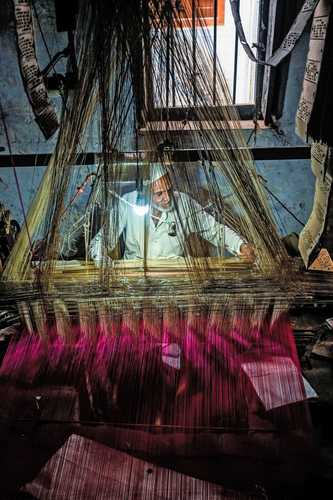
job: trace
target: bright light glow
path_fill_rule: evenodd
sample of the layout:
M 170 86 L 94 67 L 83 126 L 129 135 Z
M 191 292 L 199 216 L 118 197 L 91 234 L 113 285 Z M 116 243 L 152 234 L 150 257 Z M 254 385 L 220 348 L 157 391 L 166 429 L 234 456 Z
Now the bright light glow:
M 133 209 L 136 214 L 140 216 L 143 216 L 148 213 L 149 209 L 149 205 L 133 205 Z
M 148 212 L 149 208 L 149 206 L 146 202 L 146 198 L 144 193 L 140 190 L 137 193 L 137 197 L 135 205 L 133 207 L 135 213 L 140 216 L 144 216 Z
M 145 199 L 142 193 L 138 193 L 136 205 L 129 202 L 124 198 L 122 197 L 117 193 L 111 190 L 108 190 L 110 194 L 114 196 L 121 201 L 127 205 L 133 208 L 134 212 L 139 216 L 143 216 L 148 213 L 149 209 L 149 205 L 145 204 Z

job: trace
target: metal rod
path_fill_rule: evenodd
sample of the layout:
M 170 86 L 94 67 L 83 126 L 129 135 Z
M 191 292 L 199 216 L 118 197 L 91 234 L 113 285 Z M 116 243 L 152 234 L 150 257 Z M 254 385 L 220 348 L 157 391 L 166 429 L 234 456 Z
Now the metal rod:
M 169 121 L 169 115 L 168 113 L 169 105 L 170 79 L 170 42 L 171 28 L 170 30 L 171 22 L 170 16 L 171 12 L 171 6 L 169 2 L 168 4 L 167 17 L 167 33 L 166 38 L 167 36 L 166 43 L 166 108 L 167 112 L 166 129 L 166 138 L 168 137 Z
M 216 102 L 216 73 L 217 53 L 217 14 L 218 0 L 214 0 L 214 24 L 213 45 L 213 103 L 215 106 Z
M 192 50 L 193 72 L 193 105 L 195 106 L 197 102 L 196 81 L 196 0 L 192 0 Z
M 171 62 L 171 69 L 172 89 L 172 106 L 175 107 L 176 105 L 176 99 L 175 78 L 175 67 L 174 46 L 174 24 L 170 18 L 171 24 L 171 30 L 170 34 L 171 44 L 170 52 Z M 173 13 L 171 13 L 172 17 Z
M 237 30 L 235 30 L 235 40 L 234 61 L 234 67 L 233 82 L 233 86 L 232 101 L 234 105 L 236 101 L 237 87 L 237 82 L 238 62 L 238 44 L 239 40 Z M 237 10 L 239 10 L 239 0 L 237 0 Z

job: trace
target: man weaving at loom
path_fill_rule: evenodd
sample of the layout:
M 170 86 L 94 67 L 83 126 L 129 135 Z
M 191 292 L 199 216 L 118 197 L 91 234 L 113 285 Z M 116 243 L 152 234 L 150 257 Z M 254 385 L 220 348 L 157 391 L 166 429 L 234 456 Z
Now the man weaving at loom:
M 123 259 L 143 259 L 146 251 L 147 258 L 155 259 L 162 258 L 178 258 L 186 255 L 186 237 L 192 233 L 196 233 L 218 248 L 223 240 L 227 251 L 232 254 L 242 256 L 250 260 L 254 260 L 254 251 L 252 245 L 245 243 L 243 239 L 227 226 L 216 221 L 214 217 L 205 211 L 201 205 L 184 193 L 172 190 L 171 183 L 167 170 L 160 164 L 154 164 L 151 169 L 150 190 L 150 209 L 147 215 L 137 212 L 138 191 L 129 192 L 119 199 L 119 212 L 115 231 L 110 215 L 110 226 L 108 231 L 102 228 L 91 241 L 90 248 L 90 254 L 97 265 L 109 260 L 108 252 L 116 246 L 119 237 L 123 232 L 125 247 Z

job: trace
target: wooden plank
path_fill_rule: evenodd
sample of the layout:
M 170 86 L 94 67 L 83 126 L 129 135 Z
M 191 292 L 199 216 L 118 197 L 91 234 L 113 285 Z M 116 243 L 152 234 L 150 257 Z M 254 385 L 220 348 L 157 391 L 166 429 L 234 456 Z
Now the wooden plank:
M 129 455 L 80 436 L 72 434 L 65 443 L 46 464 L 35 479 L 24 487 L 21 491 L 28 493 L 41 500 L 48 500 L 96 498 L 103 500 L 115 499 L 120 500 L 173 500 L 177 499 L 196 500 L 237 499 L 241 500 L 258 498 L 257 495 L 249 495 L 227 489 L 222 486 L 205 481 L 164 468 L 158 467 L 152 463 L 135 458 Z
M 251 130 L 254 128 L 254 124 L 253 120 L 230 120 L 226 121 L 218 120 L 213 122 L 208 120 L 194 121 L 173 121 L 154 121 L 148 122 L 146 126 L 140 129 L 140 134 L 149 133 L 156 131 L 164 131 L 167 129 L 171 132 L 192 132 L 204 130 L 214 130 L 214 131 L 226 129 L 238 129 Z M 257 121 L 258 133 L 261 129 L 265 129 L 269 128 L 262 119 Z
M 311 154 L 309 146 L 299 146 L 289 147 L 270 147 L 248 148 L 255 161 L 262 160 L 310 159 Z M 26 154 L 22 155 L 13 155 L 13 160 L 16 167 L 40 167 L 47 166 L 51 158 L 51 154 Z M 180 149 L 176 148 L 172 153 L 172 158 L 175 163 L 187 161 L 198 161 L 202 156 L 203 150 L 208 156 L 216 150 Z M 79 155 L 75 165 L 96 165 L 99 155 L 96 153 L 89 152 L 83 155 Z M 123 154 L 121 158 L 113 158 L 112 161 L 121 163 L 128 162 L 133 162 L 133 166 L 137 163 L 136 154 L 129 152 Z M 8 155 L 0 155 L 0 168 L 12 168 L 11 157 Z M 144 160 L 152 152 L 147 150 L 141 150 L 139 153 L 140 159 Z M 242 148 L 229 150 L 232 152 L 242 152 Z M 156 134 L 161 133 L 156 130 Z
M 215 116 L 219 119 L 223 116 L 230 116 L 235 117 L 237 116 L 240 121 L 245 120 L 253 120 L 255 113 L 255 108 L 253 104 L 244 104 L 240 105 L 209 106 L 204 107 L 200 106 L 184 107 L 154 108 L 149 114 L 151 120 L 157 120 L 166 121 L 164 120 L 179 121 L 187 120 L 194 121 L 201 121 L 203 116 Z

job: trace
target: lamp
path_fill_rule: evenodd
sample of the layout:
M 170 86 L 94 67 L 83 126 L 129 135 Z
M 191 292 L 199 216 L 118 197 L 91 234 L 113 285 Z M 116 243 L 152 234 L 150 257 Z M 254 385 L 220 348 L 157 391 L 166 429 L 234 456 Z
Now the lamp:
M 149 209 L 149 205 L 147 203 L 146 197 L 143 192 L 139 190 L 137 194 L 137 197 L 135 205 L 133 205 L 133 209 L 136 214 L 140 216 L 143 216 L 148 213 Z

